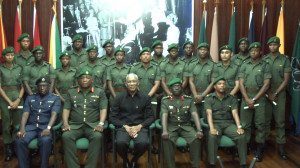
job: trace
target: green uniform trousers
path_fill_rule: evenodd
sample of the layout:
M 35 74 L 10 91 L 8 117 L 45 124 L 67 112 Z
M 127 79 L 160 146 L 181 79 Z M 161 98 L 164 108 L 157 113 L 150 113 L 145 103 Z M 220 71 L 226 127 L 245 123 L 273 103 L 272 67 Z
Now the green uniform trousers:
M 64 132 L 62 136 L 63 146 L 65 154 L 66 160 L 66 167 L 69 168 L 80 168 L 78 161 L 77 153 L 76 142 L 79 138 L 86 137 L 89 141 L 88 151 L 86 163 L 85 168 L 93 168 L 97 167 L 97 164 L 101 147 L 102 133 L 94 131 L 93 132 L 93 128 L 89 127 L 88 125 L 84 125 L 84 126 L 78 129 L 72 129 L 69 131 Z
M 219 135 L 214 135 L 210 134 L 210 131 L 208 134 L 208 152 L 209 162 L 211 165 L 215 165 L 216 160 L 217 156 L 218 147 L 220 143 L 221 136 L 224 135 L 228 136 L 230 138 L 237 144 L 238 152 L 240 160 L 240 165 L 242 165 L 246 164 L 247 156 L 247 145 L 246 138 L 245 134 L 239 135 L 237 132 L 237 127 L 234 123 L 229 121 L 224 121 L 226 122 L 222 122 L 214 123 L 214 128 L 218 131 Z
M 284 144 L 286 143 L 285 132 L 285 109 L 286 97 L 286 93 L 284 90 L 277 95 L 277 101 L 276 99 L 277 106 L 274 106 L 268 99 L 266 102 L 266 115 L 265 120 L 266 118 L 265 127 L 265 136 L 266 140 L 268 139 L 270 134 L 271 128 L 271 123 L 272 115 L 274 115 L 275 124 L 276 132 L 276 142 L 279 144 Z M 271 91 L 271 93 L 275 93 L 277 88 L 272 88 Z
M 18 131 L 18 130 L 15 129 L 16 126 L 20 124 L 21 119 L 22 115 L 22 110 L 20 109 L 12 110 L 8 109 L 9 104 L 2 98 L 0 98 L 0 106 L 2 113 L 2 131 L 3 143 L 6 144 L 11 144 L 14 140 Z M 7 96 L 13 101 L 17 99 L 19 95 L 19 90 L 13 90 L 11 91 L 5 91 Z M 22 106 L 23 104 L 23 98 L 19 104 L 19 106 Z M 13 130 L 11 134 L 11 121 L 13 125 Z
M 175 163 L 174 150 L 176 141 L 179 136 L 185 139 L 190 146 L 190 153 L 191 163 L 193 168 L 197 168 L 199 167 L 199 163 L 201 147 L 201 140 L 195 138 L 196 133 L 195 129 L 191 126 L 191 129 L 187 131 L 188 130 L 179 129 L 173 132 L 169 131 L 168 132 L 170 136 L 170 140 L 163 140 L 162 142 L 163 144 L 164 156 L 166 160 L 168 167 L 169 168 L 176 168 Z
M 256 141 L 258 143 L 264 143 L 265 141 L 265 106 L 266 100 L 265 96 L 263 96 L 254 103 L 260 105 L 254 108 L 256 109 L 244 109 L 245 105 L 246 106 L 244 98 L 242 100 L 240 114 L 241 122 L 245 124 L 245 128 L 244 126 L 246 138 L 248 144 L 250 141 L 251 135 L 251 131 L 253 116 L 254 118 L 254 124 L 257 130 Z M 257 93 L 258 92 L 247 92 L 248 97 L 252 99 Z

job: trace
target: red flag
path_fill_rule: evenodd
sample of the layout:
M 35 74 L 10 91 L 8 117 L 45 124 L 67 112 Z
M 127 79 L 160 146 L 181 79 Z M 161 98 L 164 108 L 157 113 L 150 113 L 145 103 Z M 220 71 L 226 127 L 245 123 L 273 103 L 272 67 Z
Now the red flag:
M 34 16 L 33 21 L 34 21 L 33 24 L 33 48 L 39 45 L 40 45 L 40 37 L 39 30 L 38 19 L 36 11 L 36 7 L 34 5 L 34 9 L 33 18 Z
M 20 45 L 18 41 L 17 42 L 18 37 L 22 34 L 21 31 L 21 27 L 19 17 L 19 6 L 17 6 L 17 9 L 15 18 L 15 22 L 14 35 L 14 45 L 15 53 L 18 53 L 20 50 Z
M 6 39 L 5 32 L 2 19 L 2 13 L 0 9 L 0 52 L 2 52 L 4 48 L 5 49 L 7 47 L 7 43 Z M 2 58 L 2 54 L 0 54 L 0 62 L 3 63 L 4 61 Z
M 267 7 L 265 10 L 265 13 L 263 25 L 261 30 L 260 41 L 260 42 L 262 46 L 262 56 L 265 56 L 269 51 L 269 49 L 267 44 L 268 36 L 267 38 L 268 32 L 268 24 L 267 11 Z

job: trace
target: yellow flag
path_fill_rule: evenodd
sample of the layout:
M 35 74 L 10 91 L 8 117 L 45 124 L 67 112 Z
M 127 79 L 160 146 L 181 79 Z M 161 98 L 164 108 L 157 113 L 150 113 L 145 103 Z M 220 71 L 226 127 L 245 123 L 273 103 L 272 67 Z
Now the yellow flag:
M 280 53 L 283 54 L 284 54 L 285 45 L 284 41 L 285 43 L 284 28 L 284 18 L 283 7 L 281 7 L 281 10 L 279 18 L 278 23 L 277 29 L 276 36 L 280 38 L 281 46 L 279 49 Z

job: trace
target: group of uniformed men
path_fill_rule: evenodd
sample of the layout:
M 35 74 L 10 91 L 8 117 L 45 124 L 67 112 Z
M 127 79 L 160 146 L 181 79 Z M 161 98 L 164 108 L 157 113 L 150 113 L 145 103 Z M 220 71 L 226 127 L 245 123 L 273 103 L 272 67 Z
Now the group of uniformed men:
M 263 152 L 265 141 L 269 139 L 271 119 L 274 115 L 279 156 L 283 159 L 287 159 L 282 145 L 286 143 L 285 136 L 285 89 L 288 83 L 291 70 L 289 58 L 279 53 L 280 41 L 279 37 L 271 37 L 268 42 L 270 53 L 262 58 L 261 53 L 261 44 L 257 42 L 250 44 L 248 39 L 244 37 L 238 41 L 240 52 L 234 56 L 230 45 L 225 45 L 219 49 L 220 63 L 213 62 L 209 53 L 210 46 L 206 43 L 201 43 L 196 47 L 200 57 L 193 56 L 194 43 L 190 41 L 185 42 L 182 47 L 186 55 L 178 57 L 179 45 L 174 43 L 168 46 L 169 58 L 162 56 L 163 44 L 158 40 L 151 45 L 152 50 L 148 47 L 143 48 L 139 53 L 141 62 L 130 65 L 124 63 L 125 49 L 120 47 L 114 48 L 113 40 L 108 40 L 102 45 L 107 53 L 98 59 L 98 46 L 92 45 L 86 50 L 82 49 L 83 39 L 81 35 L 75 35 L 72 40 L 73 44 L 73 50 L 64 52 L 59 56 L 62 67 L 55 70 L 48 62 L 44 61 L 45 54 L 43 46 L 38 46 L 29 52 L 30 38 L 28 34 L 24 33 L 18 38 L 21 48 L 20 53 L 14 54 L 14 47 L 7 47 L 2 52 L 2 56 L 5 61 L 0 67 L 0 86 L 3 136 L 6 152 L 5 161 L 11 160 L 13 153 L 12 144 L 15 139 L 15 147 L 20 167 L 28 167 L 27 154 L 27 145 L 33 138 L 38 138 L 40 150 L 42 167 L 47 166 L 51 148 L 44 146 L 52 142 L 51 130 L 56 118 L 63 121 L 62 138 L 67 167 L 79 167 L 76 149 L 76 140 L 82 137 L 87 137 L 89 141 L 88 155 L 85 167 L 96 167 L 101 146 L 100 142 L 106 117 L 117 129 L 117 151 L 123 159 L 123 167 L 137 167 L 137 159 L 146 151 L 148 126 L 157 118 L 161 118 L 162 130 L 162 143 L 168 167 L 175 167 L 174 158 L 174 147 L 178 137 L 183 137 L 190 146 L 191 159 L 192 167 L 199 167 L 200 146 L 203 135 L 200 118 L 210 126 L 207 130 L 209 165 L 214 168 L 219 143 L 222 135 L 227 136 L 237 143 L 241 167 L 246 167 L 247 144 L 250 144 L 251 134 L 257 129 L 255 140 L 257 144 L 256 156 L 258 161 L 262 161 Z M 130 138 L 135 140 L 135 156 L 130 163 L 127 157 L 127 150 Z M 24 102 L 23 114 L 19 108 Z M 27 94 L 27 100 L 23 102 L 23 96 Z M 12 122 L 14 130 L 10 132 Z M 20 125 L 19 132 L 16 125 Z M 157 111 L 157 106 L 162 108 Z

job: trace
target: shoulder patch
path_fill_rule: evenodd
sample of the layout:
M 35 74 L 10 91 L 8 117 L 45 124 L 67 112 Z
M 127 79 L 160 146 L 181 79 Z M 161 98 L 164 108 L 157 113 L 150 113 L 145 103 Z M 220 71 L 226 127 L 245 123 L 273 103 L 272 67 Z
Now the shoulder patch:
M 168 99 L 172 96 L 166 96 L 161 99 L 163 100 Z
M 183 97 L 188 98 L 192 98 L 192 97 L 187 95 L 183 95 Z

